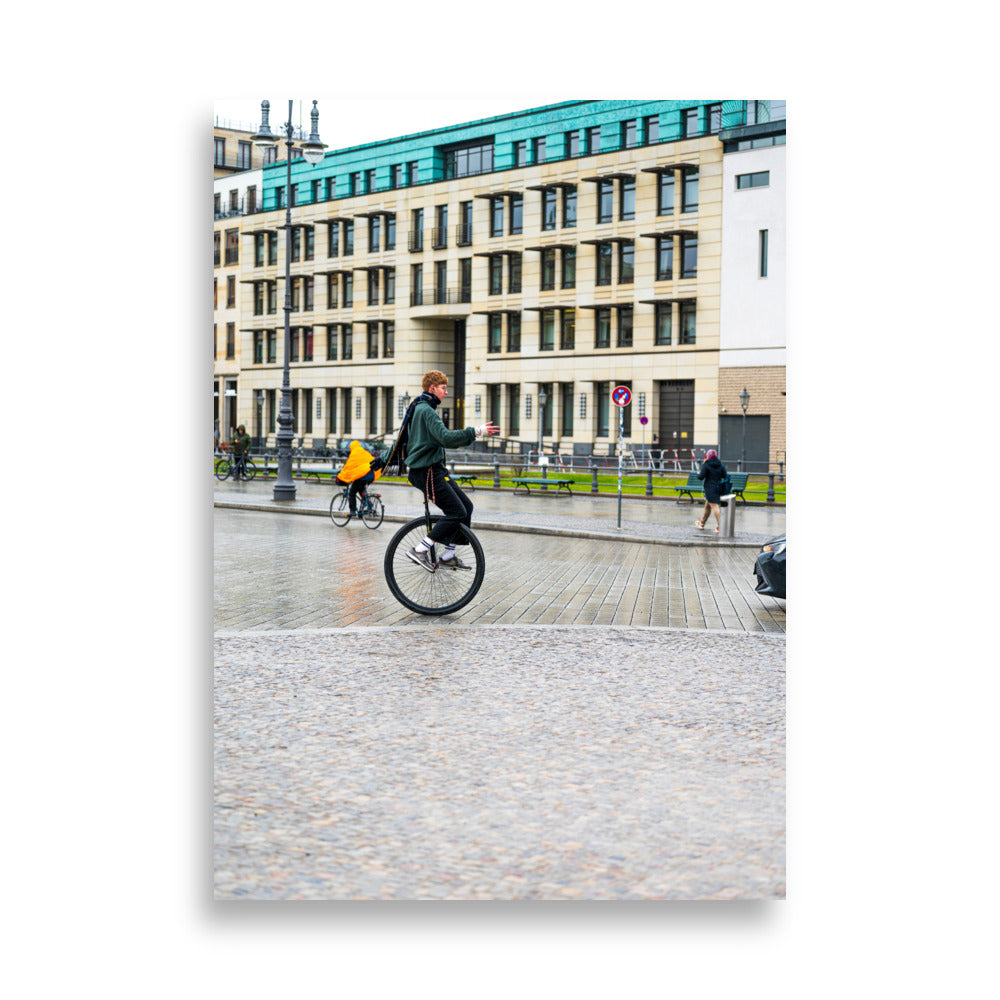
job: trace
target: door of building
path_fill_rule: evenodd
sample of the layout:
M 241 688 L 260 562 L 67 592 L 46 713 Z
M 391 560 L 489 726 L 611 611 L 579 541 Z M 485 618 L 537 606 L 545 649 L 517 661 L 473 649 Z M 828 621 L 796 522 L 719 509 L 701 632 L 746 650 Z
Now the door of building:
M 454 371 L 450 380 L 451 384 L 452 406 L 454 414 L 453 428 L 462 428 L 466 426 L 465 417 L 465 380 L 466 358 L 466 324 L 465 319 L 454 321 L 454 344 L 453 357 Z
M 689 449 L 693 448 L 694 400 L 694 380 L 664 380 L 659 383 L 659 416 L 658 445 L 659 449 Z
M 745 467 L 741 469 L 741 460 L 743 449 L 743 415 L 719 415 L 720 436 L 719 456 L 729 471 L 741 471 L 753 473 L 766 473 L 769 468 L 769 415 L 747 415 L 745 419 L 746 423 L 746 460 Z

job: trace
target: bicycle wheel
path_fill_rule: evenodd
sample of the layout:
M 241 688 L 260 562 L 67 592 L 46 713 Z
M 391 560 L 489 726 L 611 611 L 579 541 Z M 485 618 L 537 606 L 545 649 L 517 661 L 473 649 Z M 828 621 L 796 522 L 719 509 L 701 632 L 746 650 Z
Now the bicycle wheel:
M 249 481 L 254 479 L 257 473 L 257 468 L 253 461 L 249 459 L 246 462 L 246 473 L 244 478 Z
M 481 587 L 485 572 L 485 556 L 479 540 L 469 529 L 462 527 L 456 539 L 461 560 L 472 568 L 468 570 L 450 569 L 438 562 L 435 572 L 431 573 L 408 558 L 406 553 L 415 547 L 428 533 L 425 517 L 419 517 L 403 525 L 389 542 L 384 559 L 384 571 L 387 584 L 398 601 L 411 610 L 424 615 L 445 615 L 459 610 L 473 599 Z M 441 546 L 435 545 L 432 555 L 436 560 L 440 558 Z M 442 518 L 432 515 L 431 526 Z
M 350 518 L 350 511 L 347 490 L 342 490 L 333 496 L 330 506 L 330 516 L 334 524 L 341 527 L 346 525 Z
M 231 472 L 231 462 L 223 457 L 216 462 L 214 472 L 216 478 L 222 481 L 228 478 Z
M 373 529 L 378 528 L 382 522 L 384 515 L 384 507 L 380 498 L 376 496 L 369 496 L 366 501 L 360 508 L 361 518 L 366 527 Z

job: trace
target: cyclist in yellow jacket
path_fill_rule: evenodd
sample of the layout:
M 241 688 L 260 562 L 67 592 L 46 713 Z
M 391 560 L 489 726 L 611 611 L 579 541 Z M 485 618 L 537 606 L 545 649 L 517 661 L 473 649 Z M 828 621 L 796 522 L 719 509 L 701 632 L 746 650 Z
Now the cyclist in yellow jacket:
M 352 518 L 357 516 L 357 496 L 366 484 L 374 482 L 381 477 L 382 460 L 374 456 L 362 446 L 358 440 L 353 440 L 350 445 L 349 455 L 347 461 L 337 477 L 338 482 L 351 484 L 348 497 L 350 514 Z

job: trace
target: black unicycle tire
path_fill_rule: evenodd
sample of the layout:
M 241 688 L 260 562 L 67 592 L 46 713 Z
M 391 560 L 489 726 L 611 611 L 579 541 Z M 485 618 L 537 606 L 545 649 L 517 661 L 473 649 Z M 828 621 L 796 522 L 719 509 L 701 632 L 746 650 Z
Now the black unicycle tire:
M 428 529 L 425 517 L 418 517 L 404 524 L 391 539 L 387 547 L 384 560 L 384 571 L 386 582 L 394 596 L 404 606 L 417 613 L 430 616 L 451 614 L 466 606 L 478 593 L 485 575 L 485 559 L 482 545 L 473 532 L 463 526 L 456 537 L 460 557 L 467 562 L 471 559 L 473 568 L 468 571 L 447 569 L 439 566 L 433 574 L 408 559 L 406 553 L 427 535 Z M 431 516 L 431 527 L 442 518 Z M 441 545 L 435 545 L 435 557 L 440 555 Z

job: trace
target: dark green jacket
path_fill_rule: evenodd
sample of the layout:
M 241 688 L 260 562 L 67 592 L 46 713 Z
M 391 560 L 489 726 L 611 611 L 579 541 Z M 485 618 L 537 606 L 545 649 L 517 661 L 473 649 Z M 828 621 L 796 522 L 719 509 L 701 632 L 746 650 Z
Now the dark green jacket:
M 238 431 L 233 441 L 233 453 L 236 457 L 249 452 L 251 445 L 251 438 L 245 431 L 241 433 Z
M 411 421 L 406 449 L 406 465 L 410 468 L 425 468 L 445 461 L 445 448 L 471 444 L 475 439 L 475 429 L 471 427 L 462 429 L 448 430 L 434 408 L 424 400 L 416 404 Z

